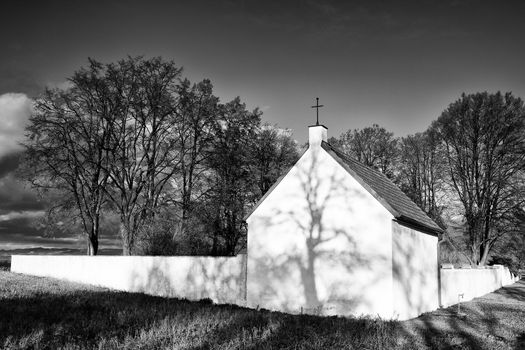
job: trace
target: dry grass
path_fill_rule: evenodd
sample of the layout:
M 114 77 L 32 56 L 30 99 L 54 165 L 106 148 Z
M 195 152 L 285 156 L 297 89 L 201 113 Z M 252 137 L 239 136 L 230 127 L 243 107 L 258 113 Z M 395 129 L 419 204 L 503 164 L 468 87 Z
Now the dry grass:
M 525 282 L 520 283 L 464 305 L 467 316 L 463 320 L 457 317 L 452 308 L 431 313 L 411 321 L 401 322 L 364 318 L 320 317 L 253 310 L 231 305 L 214 305 L 208 302 L 195 302 L 119 292 L 46 278 L 25 276 L 0 270 L 0 348 L 13 349 L 25 348 L 38 349 L 115 349 L 119 348 L 148 349 L 341 349 L 519 349 L 525 333 Z

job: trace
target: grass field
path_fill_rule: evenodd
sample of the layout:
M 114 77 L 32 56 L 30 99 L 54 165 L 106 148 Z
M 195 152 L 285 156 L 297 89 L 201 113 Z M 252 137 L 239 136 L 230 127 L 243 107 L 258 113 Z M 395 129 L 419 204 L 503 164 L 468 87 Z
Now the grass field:
M 525 349 L 525 280 L 496 292 L 463 304 L 466 317 L 457 317 L 454 308 L 440 310 L 409 321 L 401 322 L 364 318 L 321 317 L 252 310 L 231 305 L 214 305 L 207 301 L 195 302 L 114 291 L 51 279 L 14 274 L 0 267 L 0 348 L 11 349 L 114 349 L 118 348 L 147 349 L 330 349 Z

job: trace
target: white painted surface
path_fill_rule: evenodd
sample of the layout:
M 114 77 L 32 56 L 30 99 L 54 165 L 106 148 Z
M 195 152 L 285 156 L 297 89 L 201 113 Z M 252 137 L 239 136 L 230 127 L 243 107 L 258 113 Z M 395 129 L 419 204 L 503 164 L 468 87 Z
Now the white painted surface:
M 11 262 L 11 272 L 56 278 L 132 292 L 142 292 L 153 295 L 184 298 L 195 300 L 209 298 L 218 303 L 232 303 L 243 304 L 245 295 L 245 255 L 239 255 L 235 257 L 193 257 L 189 256 L 179 257 L 121 256 L 62 256 L 40 255 L 13 255 Z
M 393 241 L 393 283 L 394 316 L 402 320 L 416 317 L 422 313 L 432 311 L 438 308 L 439 304 L 438 285 L 438 279 L 437 246 L 438 238 L 415 230 L 395 222 L 392 223 Z
M 309 129 L 309 146 L 312 147 L 316 147 L 321 145 L 322 141 L 328 142 L 327 141 L 327 128 L 321 125 L 317 125 L 319 126 L 310 126 Z
M 248 218 L 248 278 L 247 283 L 248 305 L 295 313 L 299 312 L 346 315 L 370 314 L 388 318 L 393 316 L 392 271 L 392 242 L 391 227 L 393 217 L 367 190 L 352 177 L 327 153 L 320 146 L 319 140 L 326 137 L 321 126 L 310 128 L 310 135 L 314 140 L 298 162 Z
M 441 269 L 441 306 L 446 307 L 458 303 L 459 300 L 464 301 L 468 301 L 494 291 L 502 287 L 516 282 L 518 278 L 512 275 L 507 267 L 496 265 L 497 266 L 477 269 Z

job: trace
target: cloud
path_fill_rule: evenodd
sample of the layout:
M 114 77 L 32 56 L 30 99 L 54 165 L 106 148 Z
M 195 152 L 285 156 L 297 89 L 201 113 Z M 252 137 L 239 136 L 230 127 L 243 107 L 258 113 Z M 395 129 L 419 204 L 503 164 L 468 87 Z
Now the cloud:
M 0 226 L 2 221 L 9 221 L 20 218 L 38 218 L 44 215 L 46 213 L 42 210 L 38 211 L 17 211 L 19 212 L 13 211 L 5 214 L 1 214 L 0 217 Z
M 0 178 L 0 215 L 10 214 L 12 212 L 20 212 L 41 211 L 45 209 L 45 203 L 37 197 L 36 193 L 15 178 L 12 172 Z
M 20 93 L 8 93 L 0 95 L 0 158 L 19 151 L 23 148 L 18 144 L 23 140 L 24 134 L 24 129 L 30 116 L 32 108 L 32 101 L 27 95 Z
M 18 168 L 20 161 L 21 155 L 22 155 L 21 151 L 16 153 L 12 153 L 0 158 L 0 179 L 5 176 L 14 171 Z

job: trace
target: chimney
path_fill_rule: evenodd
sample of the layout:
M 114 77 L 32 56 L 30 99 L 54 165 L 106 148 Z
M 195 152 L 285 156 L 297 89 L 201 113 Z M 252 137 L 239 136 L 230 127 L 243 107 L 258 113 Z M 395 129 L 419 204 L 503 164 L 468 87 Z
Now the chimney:
M 314 126 L 309 126 L 309 147 L 315 147 L 320 146 L 322 141 L 328 142 L 327 141 L 327 128 L 323 125 L 312 125 Z

